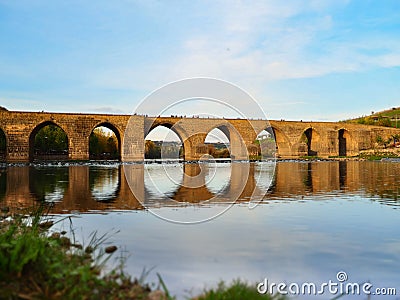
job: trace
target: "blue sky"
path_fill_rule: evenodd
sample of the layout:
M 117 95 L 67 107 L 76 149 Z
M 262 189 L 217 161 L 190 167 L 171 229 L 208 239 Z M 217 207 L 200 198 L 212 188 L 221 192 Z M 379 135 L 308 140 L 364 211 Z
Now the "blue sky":
M 0 0 L 0 104 L 11 110 L 108 113 L 131 113 L 139 102 L 152 91 L 169 82 L 190 77 L 214 77 L 232 82 L 250 93 L 261 105 L 270 119 L 305 120 L 338 120 L 400 105 L 400 1 L 337 0 L 309 1 L 138 1 L 121 0 L 117 1 L 6 1 Z

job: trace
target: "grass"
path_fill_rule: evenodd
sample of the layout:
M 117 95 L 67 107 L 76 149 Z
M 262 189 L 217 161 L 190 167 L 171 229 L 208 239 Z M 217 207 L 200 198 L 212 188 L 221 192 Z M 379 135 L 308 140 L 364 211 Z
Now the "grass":
M 97 238 L 95 233 L 87 248 L 75 243 L 60 233 L 49 234 L 47 229 L 53 225 L 48 219 L 44 221 L 40 210 L 27 217 L 23 215 L 17 216 L 11 221 L 1 221 L 0 226 L 0 294 L 2 299 L 146 299 L 151 292 L 149 286 L 140 284 L 137 280 L 133 280 L 123 272 L 123 268 L 117 267 L 104 275 L 105 262 L 112 256 L 103 249 L 104 236 Z
M 300 159 L 309 160 L 319 160 L 323 159 L 323 158 L 316 156 L 301 156 Z
M 375 151 L 371 153 L 361 153 L 359 156 L 359 158 L 368 160 L 373 161 L 382 160 L 380 159 L 389 158 L 399 158 L 399 156 L 393 153 L 387 152 L 383 152 Z
M 364 116 L 352 119 L 346 120 L 344 122 L 370 125 L 374 125 L 399 128 L 400 126 L 400 108 L 394 108 L 396 107 L 389 109 L 383 111 L 371 113 L 371 115 Z M 375 120 L 374 121 L 374 116 L 375 118 L 377 117 L 379 119 Z M 399 120 L 395 121 L 396 117 Z
M 235 280 L 232 284 L 227 286 L 224 282 L 220 282 L 217 288 L 213 289 L 206 290 L 203 294 L 193 299 L 200 300 L 240 300 L 244 299 L 261 300 L 282 300 L 287 298 L 281 295 L 260 294 L 257 290 L 255 286 L 251 285 L 239 280 Z
M 372 115 L 381 115 L 390 117 L 394 117 L 399 116 L 400 119 L 400 108 L 397 108 L 395 107 L 393 108 L 378 112 L 376 112 Z

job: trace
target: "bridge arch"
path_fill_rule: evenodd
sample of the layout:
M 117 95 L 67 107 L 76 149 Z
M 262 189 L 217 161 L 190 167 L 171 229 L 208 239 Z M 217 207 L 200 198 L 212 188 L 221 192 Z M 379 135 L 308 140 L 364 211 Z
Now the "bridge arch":
M 103 122 L 99 122 L 95 125 L 93 127 L 90 132 L 88 140 L 89 144 L 89 156 L 91 151 L 90 146 L 90 136 L 94 133 L 95 129 L 99 128 L 104 127 L 111 131 L 115 136 L 117 141 L 116 157 L 109 157 L 112 158 L 117 158 L 119 161 L 121 158 L 121 150 L 122 138 L 123 134 L 119 128 L 115 125 L 110 122 L 106 121 L 101 121 Z M 111 135 L 110 138 L 112 139 Z
M 236 127 L 228 121 L 224 120 L 224 121 L 213 125 L 206 129 L 202 142 L 205 143 L 205 140 L 210 133 L 211 132 L 216 129 L 220 130 L 225 136 L 229 143 L 229 151 L 231 159 L 248 159 L 249 157 L 251 149 L 247 149 L 244 141 L 244 137 L 240 133 Z
M 8 138 L 4 130 L 0 126 L 0 161 L 6 161 L 7 153 Z
M 144 139 L 145 141 L 144 148 L 144 152 L 145 158 L 180 158 L 180 156 L 185 156 L 185 141 L 183 137 L 183 134 L 178 126 L 174 126 L 175 124 L 168 122 L 154 122 L 149 129 L 145 133 Z M 148 140 L 149 135 L 156 134 L 158 130 L 162 130 L 165 129 L 171 133 L 172 133 L 172 136 L 167 136 L 161 137 L 163 135 L 166 133 L 158 132 L 160 134 L 160 142 L 163 142 L 161 148 L 161 145 L 155 145 L 153 140 L 150 144 Z M 171 144 L 171 148 L 164 142 L 176 142 L 176 139 L 180 140 L 177 145 Z
M 274 138 L 276 147 L 276 153 L 278 157 L 284 156 L 290 156 L 291 152 L 292 145 L 289 139 L 285 133 L 277 127 L 268 125 L 268 126 L 261 130 L 257 133 L 257 138 L 264 130 L 268 133 Z
M 178 137 L 182 143 L 187 138 L 184 130 L 179 126 L 178 122 L 174 123 L 175 122 L 165 121 L 161 121 L 155 120 L 147 130 L 145 130 L 144 137 L 148 136 L 148 134 L 156 128 L 160 126 L 167 128 L 175 133 Z
M 351 148 L 353 140 L 352 135 L 346 128 L 342 128 L 338 130 L 338 155 L 341 156 L 347 156 L 352 153 L 351 152 L 352 149 Z
M 65 138 L 65 141 L 59 141 L 61 145 L 65 144 L 63 149 L 46 149 L 50 151 L 46 155 L 41 158 L 47 159 L 51 159 L 51 158 L 59 160 L 62 159 L 68 159 L 68 155 L 70 147 L 69 143 L 70 139 L 66 130 L 63 126 L 53 121 L 46 120 L 36 125 L 33 129 L 29 134 L 29 160 L 32 161 L 36 158 L 41 156 L 40 150 L 35 149 L 35 143 L 36 137 L 41 130 L 48 126 L 54 126 L 62 130 L 63 134 L 66 134 L 61 138 Z M 47 136 L 43 137 L 47 140 Z
M 209 129 L 206 135 L 206 136 L 205 140 L 214 130 L 214 133 L 217 129 L 218 130 L 224 134 L 228 141 L 230 140 L 231 133 L 231 129 L 229 125 L 230 124 L 222 124 L 214 126 L 213 127 Z
M 221 124 L 211 127 L 213 128 L 209 129 L 204 139 L 204 143 L 199 146 L 204 145 L 205 149 L 201 152 L 205 152 L 214 157 L 219 158 L 229 158 L 231 155 L 231 151 L 230 146 L 231 142 L 230 139 L 231 135 L 230 128 L 225 124 Z M 220 146 L 219 149 L 215 149 L 215 146 L 210 147 L 209 143 L 221 144 L 221 148 Z
M 300 143 L 305 143 L 306 145 L 307 156 L 317 156 L 319 151 L 321 138 L 320 135 L 317 130 L 313 127 L 307 127 L 303 132 Z

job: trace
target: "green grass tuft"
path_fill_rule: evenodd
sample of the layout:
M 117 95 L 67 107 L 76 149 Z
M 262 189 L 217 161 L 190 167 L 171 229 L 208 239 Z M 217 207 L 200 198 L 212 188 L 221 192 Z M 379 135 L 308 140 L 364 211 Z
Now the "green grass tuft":
M 374 151 L 375 152 L 365 153 L 361 153 L 359 156 L 359 158 L 368 160 L 373 161 L 378 161 L 382 159 L 389 158 L 399 158 L 399 156 L 394 153 Z
M 204 294 L 200 296 L 192 299 L 201 300 L 240 300 L 244 299 L 257 300 L 281 300 L 286 299 L 284 296 L 280 295 L 261 294 L 257 292 L 256 285 L 250 285 L 240 280 L 235 280 L 232 284 L 228 286 L 223 282 L 219 282 L 217 289 L 210 289 L 204 292 Z
M 102 249 L 105 236 L 97 237 L 95 232 L 92 236 L 89 245 L 85 248 L 59 233 L 49 235 L 48 228 L 54 223 L 48 220 L 42 221 L 45 217 L 42 210 L 38 210 L 32 215 L 26 216 L 22 215 L 14 217 L 11 221 L 0 221 L 0 294 L 2 299 L 146 299 L 151 290 L 147 285 L 143 285 L 132 279 L 124 273 L 122 268 L 117 268 L 104 275 L 105 262 L 111 257 Z

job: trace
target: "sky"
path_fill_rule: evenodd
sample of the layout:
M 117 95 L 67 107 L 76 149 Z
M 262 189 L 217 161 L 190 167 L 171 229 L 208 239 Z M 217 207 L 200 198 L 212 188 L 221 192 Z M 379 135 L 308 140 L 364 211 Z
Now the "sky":
M 335 121 L 367 114 L 400 105 L 400 1 L 339 0 L 247 1 L 173 1 L 131 0 L 99 1 L 0 0 L 0 105 L 10 110 L 131 114 L 142 100 L 153 91 L 173 81 L 196 77 L 218 78 L 236 85 L 250 94 L 260 105 L 269 119 Z

